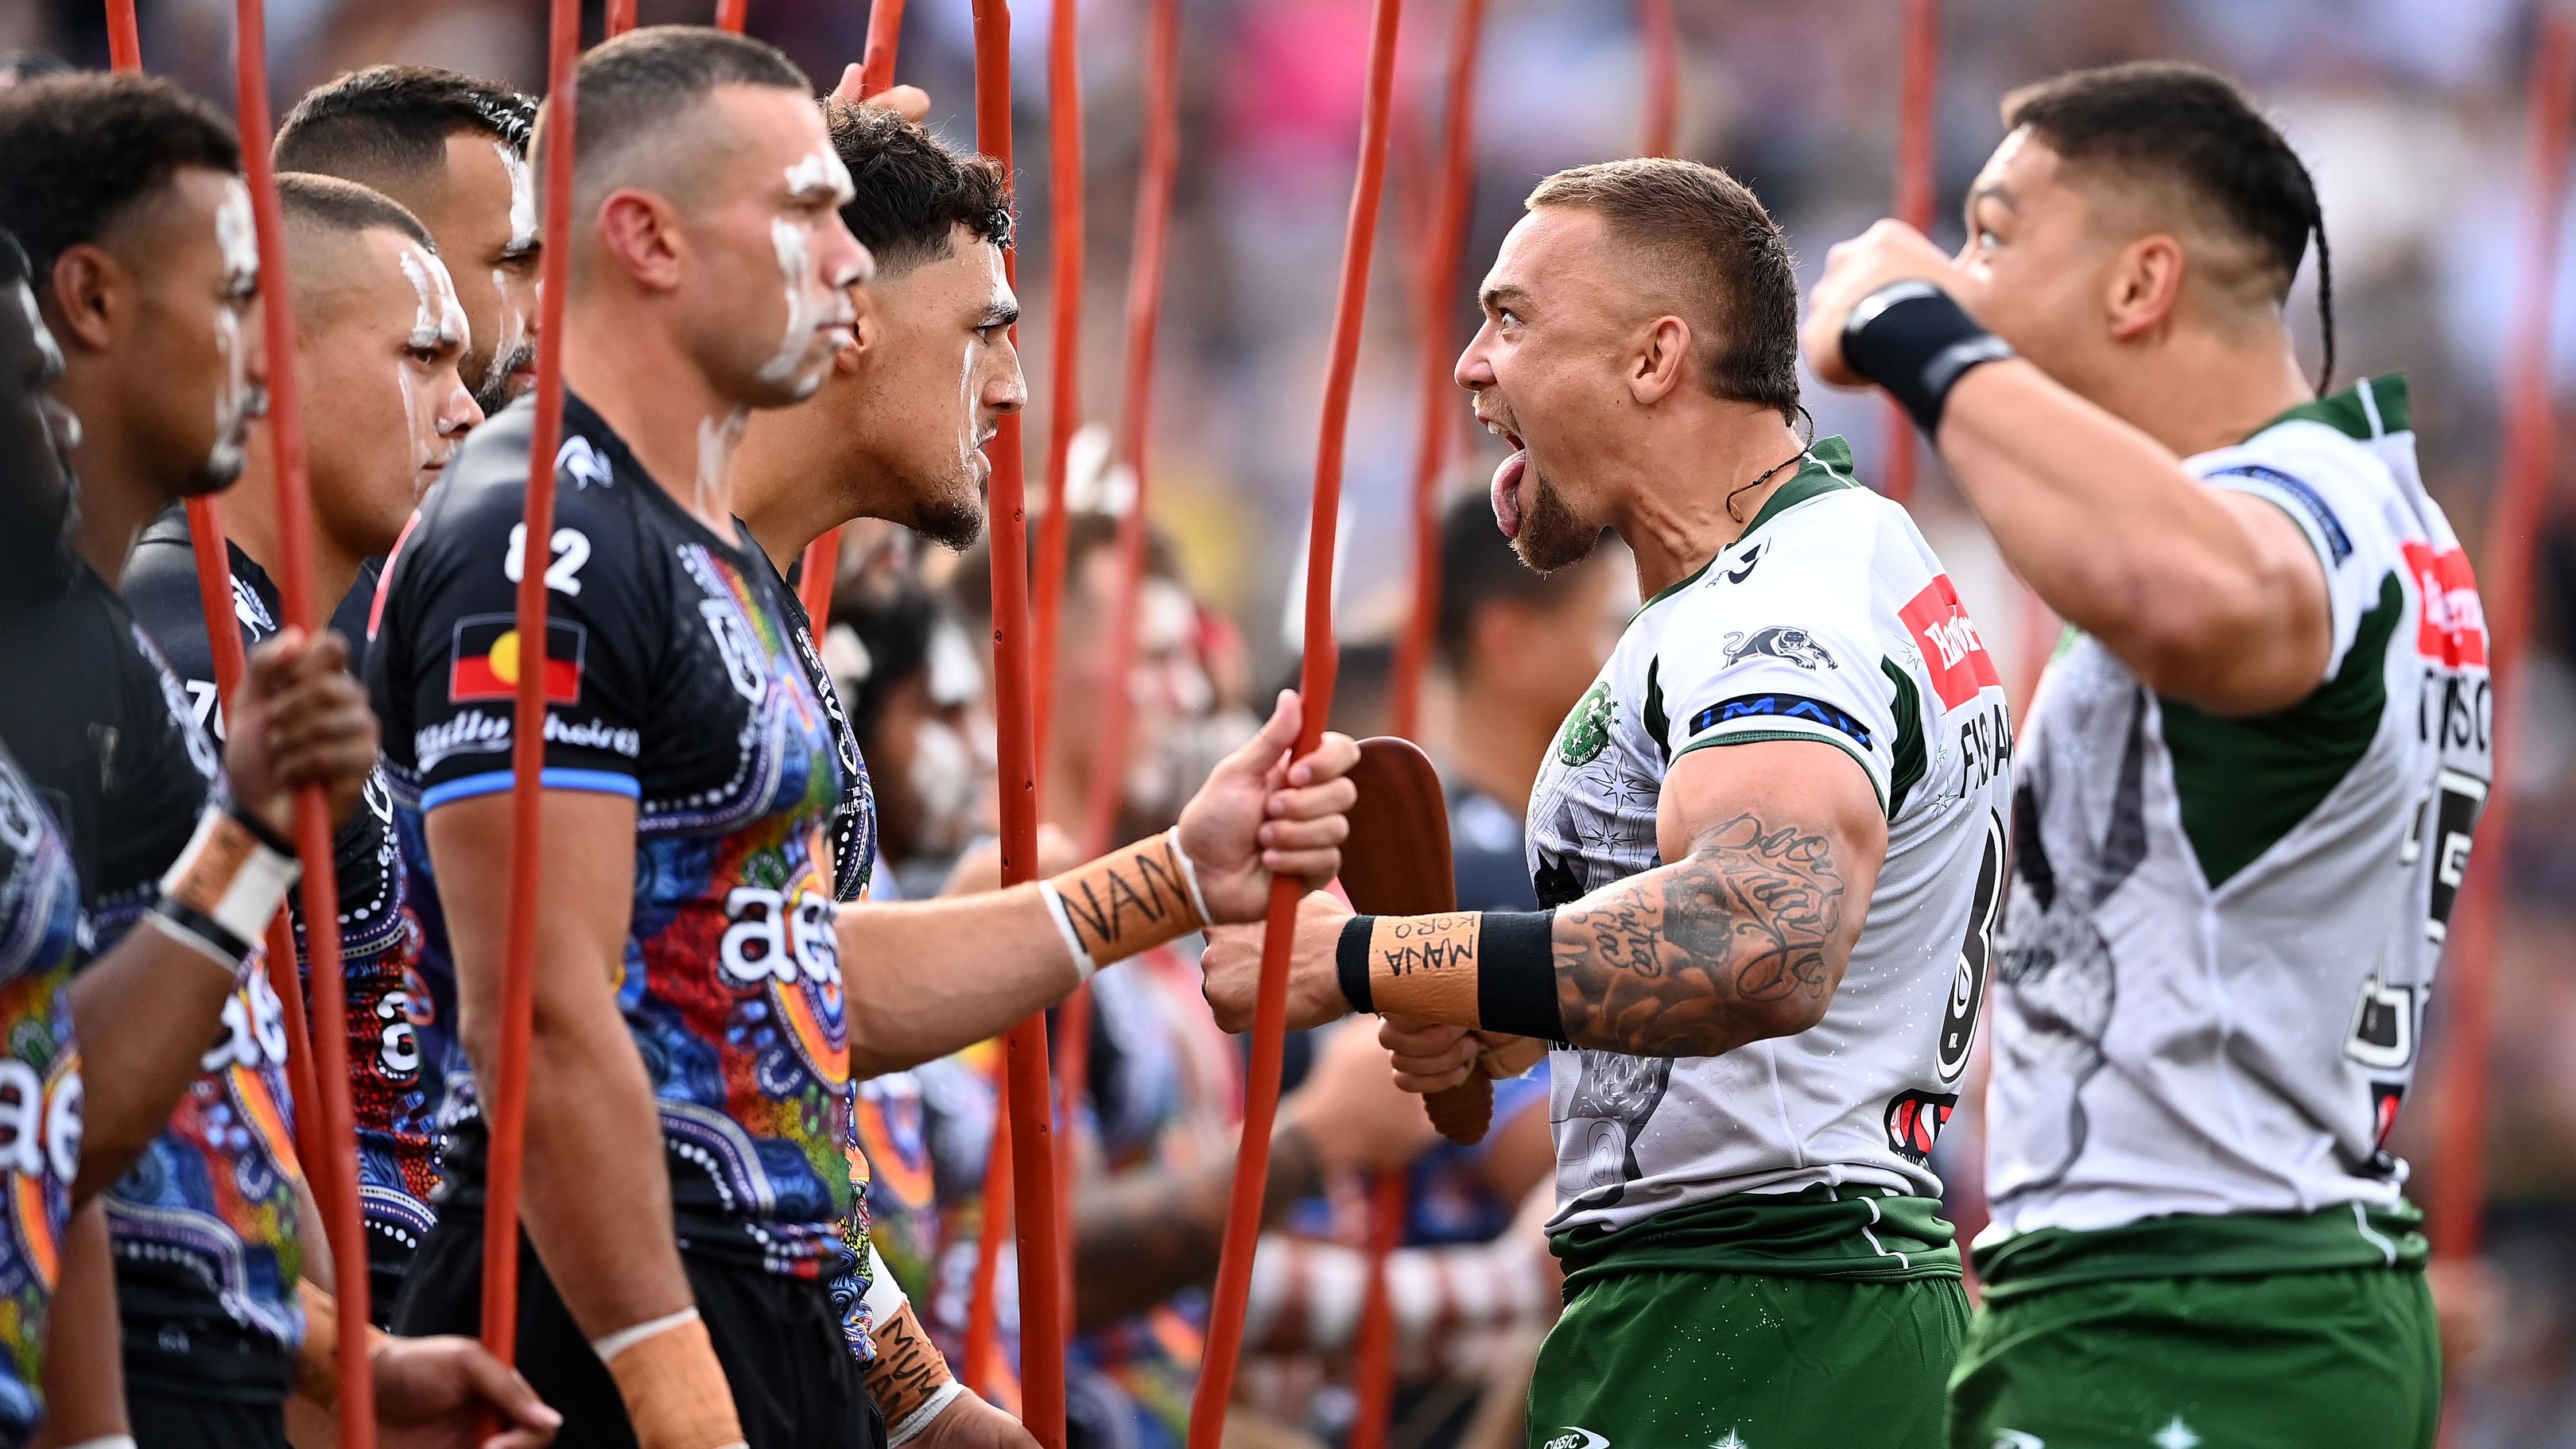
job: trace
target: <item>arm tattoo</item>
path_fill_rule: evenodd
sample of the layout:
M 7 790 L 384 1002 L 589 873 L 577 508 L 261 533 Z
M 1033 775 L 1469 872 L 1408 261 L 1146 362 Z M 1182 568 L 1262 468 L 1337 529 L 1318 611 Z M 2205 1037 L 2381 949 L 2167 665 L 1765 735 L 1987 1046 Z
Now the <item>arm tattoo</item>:
M 1155 1306 L 1181 1289 L 1211 1281 L 1218 1264 L 1234 1164 L 1229 1157 L 1182 1173 L 1144 1168 L 1085 1185 L 1076 1198 L 1074 1231 L 1076 1327 L 1087 1331 Z M 1311 1145 L 1297 1127 L 1282 1124 L 1273 1137 L 1264 1196 L 1264 1224 L 1319 1189 L 1323 1177 Z
M 877 1357 L 862 1369 L 863 1382 L 889 1426 L 897 1424 L 923 1406 L 953 1375 L 907 1303 L 889 1321 L 874 1325 L 871 1334 Z
M 1657 1055 L 1712 1055 L 1782 1032 L 1777 1024 L 1820 1009 L 1839 977 L 1834 940 L 1843 924 L 1845 884 L 1826 836 L 1791 825 L 1773 826 L 1747 813 L 1703 834 L 1688 858 L 1621 882 L 1557 912 L 1553 933 L 1560 1007 L 1570 1042 L 1608 1050 Z

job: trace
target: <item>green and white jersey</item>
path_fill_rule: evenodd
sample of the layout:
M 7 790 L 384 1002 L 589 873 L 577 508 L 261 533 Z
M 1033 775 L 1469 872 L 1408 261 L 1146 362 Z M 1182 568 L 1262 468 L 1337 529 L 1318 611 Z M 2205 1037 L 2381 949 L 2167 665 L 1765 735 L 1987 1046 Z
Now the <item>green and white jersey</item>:
M 2416 1066 L 2418 1037 L 2450 910 L 2492 771 L 2484 619 L 2465 554 L 2417 474 L 2403 378 L 2387 378 L 2299 407 L 2240 444 L 2186 460 L 2208 486 L 2246 492 L 2279 506 L 2307 535 L 2324 569 L 2332 611 L 2333 648 L 2317 690 L 2294 707 L 2260 718 L 2221 718 L 2152 693 L 2096 639 L 2075 636 L 2052 663 L 2036 696 L 2018 767 L 2013 897 L 2000 960 L 1988 1127 L 1993 1239 L 2038 1228 L 2101 1229 L 2172 1214 L 2292 1213 L 2397 1202 L 2406 1169 L 2382 1149 Z
M 1615 1229 L 1732 1194 L 1863 1187 L 1862 1196 L 1938 1194 L 1927 1160 L 1968 1061 L 2005 867 L 2011 732 L 1999 677 L 1950 580 L 1904 510 L 1851 480 L 1848 448 L 1831 437 L 1817 442 L 1735 542 L 1699 572 L 1648 601 L 1560 732 L 1535 784 L 1528 819 L 1528 857 L 1540 903 L 1552 908 L 1662 863 L 1655 835 L 1659 795 L 1671 763 L 1690 751 L 1767 740 L 1813 740 L 1812 768 L 1842 769 L 1831 750 L 1855 760 L 1889 815 L 1889 848 L 1844 978 L 1818 1026 L 1712 1057 L 1643 1057 L 1561 1047 L 1551 1057 L 1560 1209 L 1549 1230 Z

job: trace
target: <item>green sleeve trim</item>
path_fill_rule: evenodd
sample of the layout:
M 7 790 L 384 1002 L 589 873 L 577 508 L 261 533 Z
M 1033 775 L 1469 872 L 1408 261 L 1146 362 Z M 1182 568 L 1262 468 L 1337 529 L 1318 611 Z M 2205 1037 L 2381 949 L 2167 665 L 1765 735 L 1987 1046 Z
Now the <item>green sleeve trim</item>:
M 1892 660 L 1882 657 L 1882 669 L 1896 688 L 1892 709 L 1898 733 L 1892 748 L 1894 765 L 1886 811 L 1891 820 L 1902 811 L 1912 790 L 1927 774 L 1927 751 L 1921 720 L 1920 695 L 1909 673 Z
M 1820 727 L 1811 730 L 1792 727 L 1785 728 L 1775 723 L 1732 730 L 1720 726 L 1693 739 L 1674 754 L 1674 759 L 1705 748 L 1777 740 L 1813 742 L 1829 744 L 1851 756 L 1862 768 L 1884 813 L 1888 812 L 1888 793 L 1877 764 L 1850 740 L 1834 731 Z
M 1646 692 L 1641 711 L 1642 722 L 1660 756 L 1669 767 L 1673 754 L 1668 737 L 1670 724 L 1659 680 L 1660 654 L 1650 659 L 1646 685 Z
M 2394 572 L 2383 576 L 2378 602 L 2358 623 L 2355 639 L 2335 677 L 2298 704 L 2269 715 L 2247 718 L 2221 717 L 2174 699 L 2160 698 L 2163 737 L 2170 754 L 2182 823 L 2210 889 L 2215 890 L 2258 858 L 2306 818 L 2358 763 L 2379 731 L 2386 702 L 2385 654 L 2403 611 L 2403 591 Z

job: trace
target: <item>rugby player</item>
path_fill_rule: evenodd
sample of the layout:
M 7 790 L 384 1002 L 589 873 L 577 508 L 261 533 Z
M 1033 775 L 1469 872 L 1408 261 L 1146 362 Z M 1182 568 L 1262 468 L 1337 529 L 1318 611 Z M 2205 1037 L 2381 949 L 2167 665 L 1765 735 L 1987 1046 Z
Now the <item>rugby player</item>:
M 426 819 L 419 883 L 453 906 L 446 914 L 469 1055 L 489 1066 L 509 879 L 509 702 L 520 667 L 543 669 L 549 702 L 539 977 L 529 1096 L 521 1364 L 570 1421 L 569 1442 L 669 1449 L 868 1443 L 878 1410 L 858 1380 L 871 1314 L 851 1132 L 834 899 L 855 894 L 873 855 L 854 751 L 781 579 L 736 517 L 729 467 L 749 411 L 811 397 L 847 343 L 867 256 L 837 216 L 853 191 L 802 74 L 769 46 L 711 30 L 667 26 L 631 32 L 584 57 L 566 334 L 567 411 L 555 532 L 543 547 L 516 544 L 531 410 L 517 407 L 471 437 L 388 570 L 381 626 L 369 663 L 399 807 Z M 1087 970 L 1218 919 L 1257 917 L 1273 869 L 1320 881 L 1336 869 L 1352 746 L 1285 760 L 1298 721 L 1292 698 L 1178 830 L 1039 885 L 919 909 L 912 932 L 873 943 L 888 969 L 929 977 L 965 951 Z M 396 1320 L 405 1327 L 471 1326 L 478 1311 L 484 1135 L 470 1120 L 450 1140 L 449 1196 L 410 1273 Z M 946 1412 L 971 1401 L 930 1359 L 879 1369 L 893 1439 L 1026 1442 L 999 1414 Z M 547 640 L 522 646 L 512 625 L 513 574 L 545 569 L 552 613 Z
M 279 170 L 332 176 L 362 184 L 404 206 L 428 229 L 451 276 L 472 338 L 461 371 L 484 413 L 495 413 L 534 386 L 536 297 L 540 250 L 536 197 L 525 159 L 536 107 L 531 98 L 492 82 L 428 66 L 388 65 L 352 72 L 309 92 L 285 115 L 272 151 Z
M 2007 97 L 2002 142 L 1971 189 L 1965 248 L 1952 259 L 1892 221 L 1833 251 L 1805 332 L 1809 359 L 1827 380 L 1887 387 L 1937 445 L 2011 564 L 2076 631 L 2044 676 L 2017 771 L 2012 922 L 1997 969 L 1998 1022 L 1987 1129 L 1993 1226 L 1975 1250 L 1987 1293 L 1951 1391 L 1953 1445 L 2432 1444 L 2442 1371 L 2419 1222 L 2385 1142 L 2408 1087 L 2446 921 L 2491 776 L 2486 634 L 2466 556 L 2418 475 L 2403 378 L 2366 379 L 2322 396 L 2303 374 L 2282 309 L 2312 235 L 2331 382 L 2330 269 L 2317 193 L 2295 150 L 2227 79 L 2194 67 L 2153 63 L 2074 73 Z
M 80 1192 L 104 1185 L 125 1334 L 125 1402 L 141 1444 L 266 1445 L 283 1441 L 282 1400 L 294 1385 L 327 1396 L 327 1354 L 305 1315 L 328 1295 L 299 1289 L 306 1194 L 293 1155 L 281 1007 L 257 965 L 257 945 L 292 872 L 285 789 L 255 763 L 234 796 L 187 698 L 96 565 L 122 563 L 124 542 L 83 522 L 89 559 L 72 556 L 61 522 L 73 512 L 70 475 L 33 473 L 21 507 L 56 551 L 0 629 L 0 670 L 46 687 L 0 691 L 0 734 L 68 827 L 88 917 L 103 947 L 157 916 L 183 920 L 228 972 L 137 974 L 113 953 L 75 978 L 71 997 L 86 1060 Z M 118 517 L 155 510 L 238 477 L 266 363 L 255 342 L 258 263 L 229 125 L 164 82 L 84 75 L 0 94 L 0 209 L 30 220 L 31 268 L 42 298 L 27 319 L 66 339 L 61 399 L 109 419 L 78 418 L 80 498 Z M 356 809 L 376 731 L 337 637 L 290 630 L 252 654 L 253 698 L 291 689 L 298 723 L 237 731 L 231 755 L 287 742 L 321 761 L 301 777 L 330 785 L 337 819 Z M 392 1343 L 376 1356 L 380 1420 L 390 1425 L 470 1421 L 486 1398 L 520 1426 L 545 1412 L 506 1369 L 465 1339 Z M 202 862 L 243 856 L 278 879 L 263 901 L 198 911 Z
M 1532 1445 L 1937 1446 L 1941 1387 L 1967 1324 L 1958 1255 L 1926 1158 L 1966 1066 L 1982 967 L 2002 880 L 2008 727 L 1999 679 L 1941 566 L 1902 509 L 1856 483 L 1841 439 L 1799 439 L 1795 280 L 1786 243 L 1756 198 L 1723 172 L 1685 161 L 1638 160 L 1567 170 L 1540 183 L 1480 289 L 1485 321 L 1456 368 L 1481 420 L 1516 448 L 1494 474 L 1492 506 L 1523 560 L 1544 572 L 1574 564 L 1611 529 L 1632 549 L 1644 606 L 1549 748 L 1530 800 L 1527 857 L 1541 911 L 1359 917 L 1322 895 L 1302 907 L 1287 989 L 1292 1027 L 1356 1010 L 1385 1012 L 1401 1080 L 1421 1091 L 1463 1082 L 1488 1048 L 1551 1040 L 1559 1210 L 1548 1226 L 1566 1273 L 1567 1306 L 1537 1361 L 1528 1418 Z M 1227 932 L 1206 955 L 1207 991 L 1224 1024 L 1250 1020 L 1260 933 Z
M 354 595 L 359 653 L 372 589 L 360 578 L 360 561 L 389 552 L 421 494 L 443 469 L 457 442 L 482 416 L 458 375 L 468 333 L 450 281 L 425 227 L 397 204 L 353 182 L 284 172 L 277 181 L 297 320 L 299 376 L 314 397 L 329 399 L 329 425 L 311 431 L 306 475 L 313 504 L 315 585 L 327 597 Z M 422 934 L 404 883 L 389 794 L 375 776 L 336 841 L 340 949 L 346 980 L 346 1025 L 372 1281 L 370 1312 L 386 1323 L 405 1261 L 433 1217 L 427 1203 L 436 1179 L 436 1073 L 423 1058 L 432 1005 L 415 978 Z M 147 528 L 126 568 L 123 591 L 197 706 L 197 723 L 223 736 L 188 518 L 175 508 Z M 234 618 L 247 643 L 276 634 L 284 615 L 273 572 L 280 556 L 269 434 L 253 434 L 244 484 L 218 496 L 217 513 L 228 539 Z

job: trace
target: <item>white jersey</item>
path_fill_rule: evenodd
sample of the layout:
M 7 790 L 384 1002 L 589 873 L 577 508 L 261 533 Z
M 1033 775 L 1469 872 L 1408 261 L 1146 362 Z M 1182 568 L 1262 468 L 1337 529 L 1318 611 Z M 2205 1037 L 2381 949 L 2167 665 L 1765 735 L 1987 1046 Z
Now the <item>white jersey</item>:
M 1541 905 L 1554 907 L 1662 863 L 1655 836 L 1659 792 L 1672 761 L 1695 749 L 1782 738 L 1821 742 L 1856 760 L 1889 815 L 1889 848 L 1845 975 L 1818 1026 L 1712 1057 L 1644 1057 L 1561 1047 L 1551 1058 L 1560 1209 L 1549 1228 L 1617 1227 L 1733 1193 L 1787 1194 L 1824 1184 L 1931 1197 L 1940 1187 L 1926 1163 L 1934 1137 L 1955 1106 L 1973 1035 L 2005 865 L 2011 733 L 1999 676 L 1944 571 L 1904 510 L 1851 480 L 1848 448 L 1831 437 L 1816 444 L 1739 538 L 1700 572 L 1649 600 L 1563 728 L 1536 781 L 1528 819 L 1528 858 Z M 1817 751 L 1817 768 L 1843 768 Z
M 2418 476 L 2402 379 L 2385 379 L 2301 407 L 2241 444 L 2188 459 L 2195 476 L 2276 503 L 2308 536 L 2326 572 L 2334 641 L 2319 689 L 2301 704 L 2260 719 L 2221 719 L 2152 693 L 2096 639 L 2077 636 L 2052 664 L 2036 697 L 2020 763 L 2013 893 L 2000 963 L 1988 1130 L 1994 1232 L 2109 1228 L 2164 1214 L 2303 1213 L 2347 1203 L 2394 1205 L 2406 1172 L 2382 1147 L 2412 1076 L 2427 995 L 2490 775 L 2489 686 L 2483 618 L 2464 552 Z

